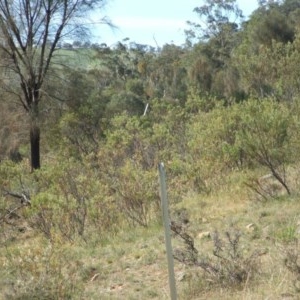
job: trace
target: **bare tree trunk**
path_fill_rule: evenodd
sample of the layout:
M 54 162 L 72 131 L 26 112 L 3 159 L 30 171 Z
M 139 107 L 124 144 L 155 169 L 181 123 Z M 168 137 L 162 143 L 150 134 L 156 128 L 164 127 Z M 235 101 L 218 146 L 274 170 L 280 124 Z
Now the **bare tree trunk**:
M 29 114 L 30 114 L 30 137 L 31 157 L 31 167 L 32 171 L 40 168 L 40 133 L 39 118 L 39 114 L 38 105 L 39 101 L 32 101 Z
M 31 156 L 31 166 L 32 170 L 39 169 L 40 167 L 40 129 L 38 125 L 33 123 L 34 124 L 31 124 L 30 132 L 30 136 Z

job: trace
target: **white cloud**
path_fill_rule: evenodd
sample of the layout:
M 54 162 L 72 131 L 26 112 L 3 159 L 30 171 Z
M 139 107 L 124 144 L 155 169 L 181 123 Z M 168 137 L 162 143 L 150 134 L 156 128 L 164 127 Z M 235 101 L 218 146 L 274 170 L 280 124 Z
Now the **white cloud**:
M 181 20 L 176 19 L 154 18 L 131 17 L 130 17 L 117 17 L 113 19 L 113 23 L 117 26 L 122 30 L 122 28 L 127 28 L 140 30 L 141 29 L 157 29 L 161 28 L 162 30 L 169 29 L 175 29 L 182 28 L 186 26 L 186 22 Z

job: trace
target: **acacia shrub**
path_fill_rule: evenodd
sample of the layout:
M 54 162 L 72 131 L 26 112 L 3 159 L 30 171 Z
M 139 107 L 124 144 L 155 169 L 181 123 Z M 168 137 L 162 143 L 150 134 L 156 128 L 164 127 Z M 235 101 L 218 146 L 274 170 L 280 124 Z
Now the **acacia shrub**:
M 178 200 L 183 193 L 187 192 L 190 188 L 190 180 L 186 162 L 187 160 L 185 129 L 187 118 L 187 114 L 178 103 L 170 103 L 160 100 L 154 100 L 150 105 L 149 112 L 144 116 L 131 116 L 127 114 L 116 116 L 111 120 L 109 128 L 105 133 L 106 137 L 101 146 L 101 150 L 98 153 L 96 165 L 100 175 L 99 176 L 105 184 L 111 187 L 111 191 L 125 216 L 130 222 L 137 223 L 146 226 L 153 217 L 160 216 L 159 207 L 160 200 L 158 194 L 158 163 L 163 161 L 166 166 L 168 175 L 168 182 L 171 202 Z
M 259 168 L 263 167 L 265 171 L 271 173 L 278 182 L 283 186 L 287 193 L 291 193 L 288 185 L 286 172 L 289 165 L 297 160 L 297 149 L 299 148 L 298 119 L 297 115 L 298 105 L 291 105 L 288 103 L 281 103 L 273 99 L 266 98 L 261 100 L 250 99 L 246 101 L 225 106 L 220 102 L 211 110 L 207 111 L 197 110 L 195 101 L 193 108 L 194 113 L 189 120 L 186 131 L 187 147 L 187 156 L 191 174 L 196 178 L 197 175 L 201 177 L 201 182 L 208 186 L 216 186 L 225 179 L 228 173 L 235 169 L 239 170 Z
M 73 241 L 78 238 L 88 241 L 92 235 L 96 234 L 100 239 L 105 234 L 110 234 L 116 232 L 120 222 L 118 208 L 109 196 L 108 188 L 99 181 L 98 174 L 94 172 L 87 161 L 78 161 L 61 157 L 62 161 L 58 159 L 49 166 L 45 166 L 32 174 L 32 181 L 27 183 L 31 190 L 31 207 L 26 211 L 25 218 L 29 225 L 45 235 L 50 240 L 54 240 L 57 236 L 67 241 Z
M 190 171 L 195 177 L 200 179 L 201 184 L 206 186 L 206 191 L 217 187 L 223 181 L 226 175 L 234 169 L 241 169 L 247 166 L 249 162 L 243 150 L 239 139 L 238 134 L 242 126 L 242 118 L 239 104 L 235 104 L 231 106 L 224 106 L 222 102 L 219 102 L 214 109 L 206 112 L 200 111 L 192 116 L 188 122 L 186 134 L 187 140 L 187 150 L 189 161 Z
M 242 105 L 242 111 L 243 125 L 238 134 L 243 150 L 247 155 L 251 159 L 259 166 L 265 167 L 284 188 L 289 195 L 291 192 L 287 179 L 287 166 L 295 161 L 293 146 L 296 146 L 291 144 L 291 135 L 297 133 L 292 131 L 294 119 L 290 110 L 287 105 L 278 102 L 271 99 L 265 99 L 262 101 L 256 100 L 248 101 Z

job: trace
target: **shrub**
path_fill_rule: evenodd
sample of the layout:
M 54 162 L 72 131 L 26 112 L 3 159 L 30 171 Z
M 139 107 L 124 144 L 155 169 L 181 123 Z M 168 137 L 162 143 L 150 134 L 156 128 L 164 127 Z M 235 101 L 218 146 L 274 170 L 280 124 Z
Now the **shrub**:
M 212 236 L 214 247 L 212 256 L 207 256 L 202 253 L 195 247 L 193 238 L 185 231 L 184 227 L 175 225 L 171 226 L 171 228 L 174 233 L 183 240 L 185 247 L 182 249 L 177 249 L 174 255 L 175 259 L 189 266 L 200 268 L 208 282 L 222 285 L 228 287 L 240 286 L 252 279 L 258 271 L 258 257 L 266 253 L 264 251 L 255 251 L 249 256 L 245 257 L 241 249 L 242 248 L 240 242 L 241 232 L 238 230 L 226 231 L 224 237 L 221 237 L 218 231 L 215 231 Z
M 118 220 L 119 214 L 117 208 L 109 195 L 107 188 L 99 179 L 97 174 L 90 169 L 88 162 L 79 163 L 72 160 L 61 162 L 56 165 L 35 172 L 39 179 L 39 189 L 32 198 L 32 205 L 28 220 L 32 226 L 45 234 L 51 240 L 53 233 L 59 233 L 64 238 L 71 241 L 78 236 L 86 240 L 92 228 L 97 229 L 98 235 L 105 233 L 103 232 L 112 233 L 118 226 Z
M 52 244 L 41 243 L 28 249 L 25 246 L 22 250 L 16 249 L 6 248 L 6 251 L 2 257 L 2 263 L 0 285 L 5 285 L 5 293 L 8 299 L 81 299 L 81 295 L 83 290 L 82 282 L 80 280 L 78 272 L 78 263 L 70 254 L 67 250 L 62 247 L 59 248 Z
M 243 124 L 242 129 L 239 133 L 239 138 L 243 147 L 243 151 L 252 159 L 261 166 L 267 167 L 269 171 L 273 176 L 284 188 L 289 195 L 291 193 L 286 176 L 286 168 L 288 163 L 292 162 L 292 148 L 290 144 L 290 134 L 289 130 L 292 123 L 291 113 L 286 106 L 275 101 L 267 99 L 263 101 L 248 101 L 243 107 Z

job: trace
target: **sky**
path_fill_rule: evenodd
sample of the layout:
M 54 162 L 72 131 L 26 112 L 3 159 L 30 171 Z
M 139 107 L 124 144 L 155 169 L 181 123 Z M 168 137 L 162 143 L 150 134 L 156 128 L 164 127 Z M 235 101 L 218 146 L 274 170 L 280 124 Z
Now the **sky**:
M 133 42 L 155 46 L 162 46 L 167 43 L 173 43 L 177 45 L 183 45 L 185 40 L 184 30 L 188 28 L 186 21 L 194 21 L 199 22 L 199 18 L 193 10 L 194 8 L 202 5 L 204 1 L 198 0 L 108 0 L 108 3 L 104 10 L 101 14 L 96 14 L 92 17 L 98 19 L 106 15 L 117 28 L 113 29 L 106 25 L 97 25 L 93 31 L 94 38 L 92 39 L 100 43 L 105 43 L 109 46 L 113 46 L 117 42 L 122 40 L 128 38 Z M 238 5 L 242 10 L 245 16 L 249 16 L 253 10 L 257 9 L 257 0 L 237 0 Z

